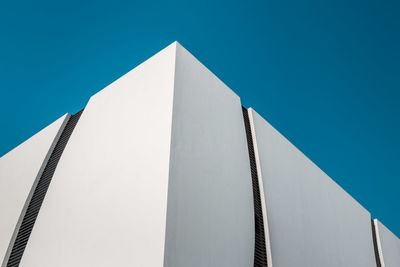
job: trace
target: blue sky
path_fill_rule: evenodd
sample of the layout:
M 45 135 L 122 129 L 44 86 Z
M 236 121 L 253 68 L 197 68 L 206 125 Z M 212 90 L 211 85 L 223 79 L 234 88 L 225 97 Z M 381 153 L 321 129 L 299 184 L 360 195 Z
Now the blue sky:
M 4 154 L 65 113 L 73 113 L 81 109 L 92 95 L 175 40 L 181 43 L 240 96 L 244 105 L 254 108 L 348 192 L 395 233 L 400 237 L 400 161 L 400 104 L 400 1 L 339 0 L 271 1 L 143 1 L 20 1 L 2 0 L 0 4 L 0 155 Z

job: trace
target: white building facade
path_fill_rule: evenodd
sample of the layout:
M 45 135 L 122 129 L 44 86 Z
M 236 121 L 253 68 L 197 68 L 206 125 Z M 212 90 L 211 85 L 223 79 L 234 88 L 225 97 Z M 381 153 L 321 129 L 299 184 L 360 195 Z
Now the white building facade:
M 19 266 L 30 267 L 146 266 L 157 267 L 225 267 L 267 266 L 284 267 L 351 267 L 400 266 L 400 240 L 378 221 L 371 221 L 371 214 L 359 204 L 252 109 L 243 108 L 238 96 L 179 44 L 175 42 L 90 98 L 86 108 L 74 115 L 66 114 L 16 148 L 0 158 L 0 261 L 3 267 Z

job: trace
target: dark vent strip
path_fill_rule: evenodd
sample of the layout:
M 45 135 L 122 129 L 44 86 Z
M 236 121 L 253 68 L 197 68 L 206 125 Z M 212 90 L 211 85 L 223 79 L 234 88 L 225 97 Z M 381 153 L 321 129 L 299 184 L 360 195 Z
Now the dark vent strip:
M 376 232 L 377 230 L 375 226 L 374 220 L 372 219 L 371 221 L 372 233 L 374 249 L 376 262 L 377 267 L 382 267 L 380 258 L 379 253 L 377 241 L 377 237 Z
M 248 148 L 250 163 L 252 180 L 253 194 L 254 207 L 255 223 L 255 242 L 254 263 L 254 267 L 267 267 L 267 256 L 264 226 L 262 209 L 260 191 L 259 187 L 257 169 L 255 156 L 252 135 L 251 131 L 250 122 L 247 109 L 242 106 L 242 109 L 245 127 L 247 139 Z
M 23 219 L 13 246 L 6 267 L 15 267 L 19 266 L 21 260 L 26 246 L 34 225 L 47 191 L 56 168 L 60 158 L 73 131 L 83 111 L 83 109 L 70 117 L 57 143 L 54 148 L 35 189 Z

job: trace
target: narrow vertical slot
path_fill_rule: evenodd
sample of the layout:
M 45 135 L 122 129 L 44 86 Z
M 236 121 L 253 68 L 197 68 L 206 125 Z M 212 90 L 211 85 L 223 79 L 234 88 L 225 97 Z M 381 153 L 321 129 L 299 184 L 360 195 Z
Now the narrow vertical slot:
M 376 262 L 377 267 L 385 267 L 385 265 L 383 260 L 382 249 L 381 251 L 379 232 L 378 227 L 377 220 L 371 220 L 372 233 L 374 249 L 375 256 Z
M 246 133 L 248 148 L 250 163 L 252 180 L 253 194 L 254 209 L 255 223 L 255 240 L 254 263 L 254 267 L 268 267 L 267 260 L 267 255 L 265 233 L 263 214 L 262 207 L 260 192 L 258 175 L 252 135 L 249 117 L 248 112 L 246 108 L 242 107 L 244 122 Z

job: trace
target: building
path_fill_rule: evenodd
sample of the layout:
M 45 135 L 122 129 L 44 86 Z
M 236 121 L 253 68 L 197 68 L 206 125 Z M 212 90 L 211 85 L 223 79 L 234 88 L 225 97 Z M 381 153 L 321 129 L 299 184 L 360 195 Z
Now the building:
M 400 266 L 400 240 L 378 221 L 371 221 L 371 214 L 357 202 L 252 109 L 243 108 L 239 97 L 180 45 L 175 42 L 90 98 L 86 108 L 74 115 L 66 114 L 0 159 L 0 257 L 3 267 L 15 266 L 32 267 L 144 266 L 159 267 L 224 267 L 264 266 L 285 267 L 353 267 Z

